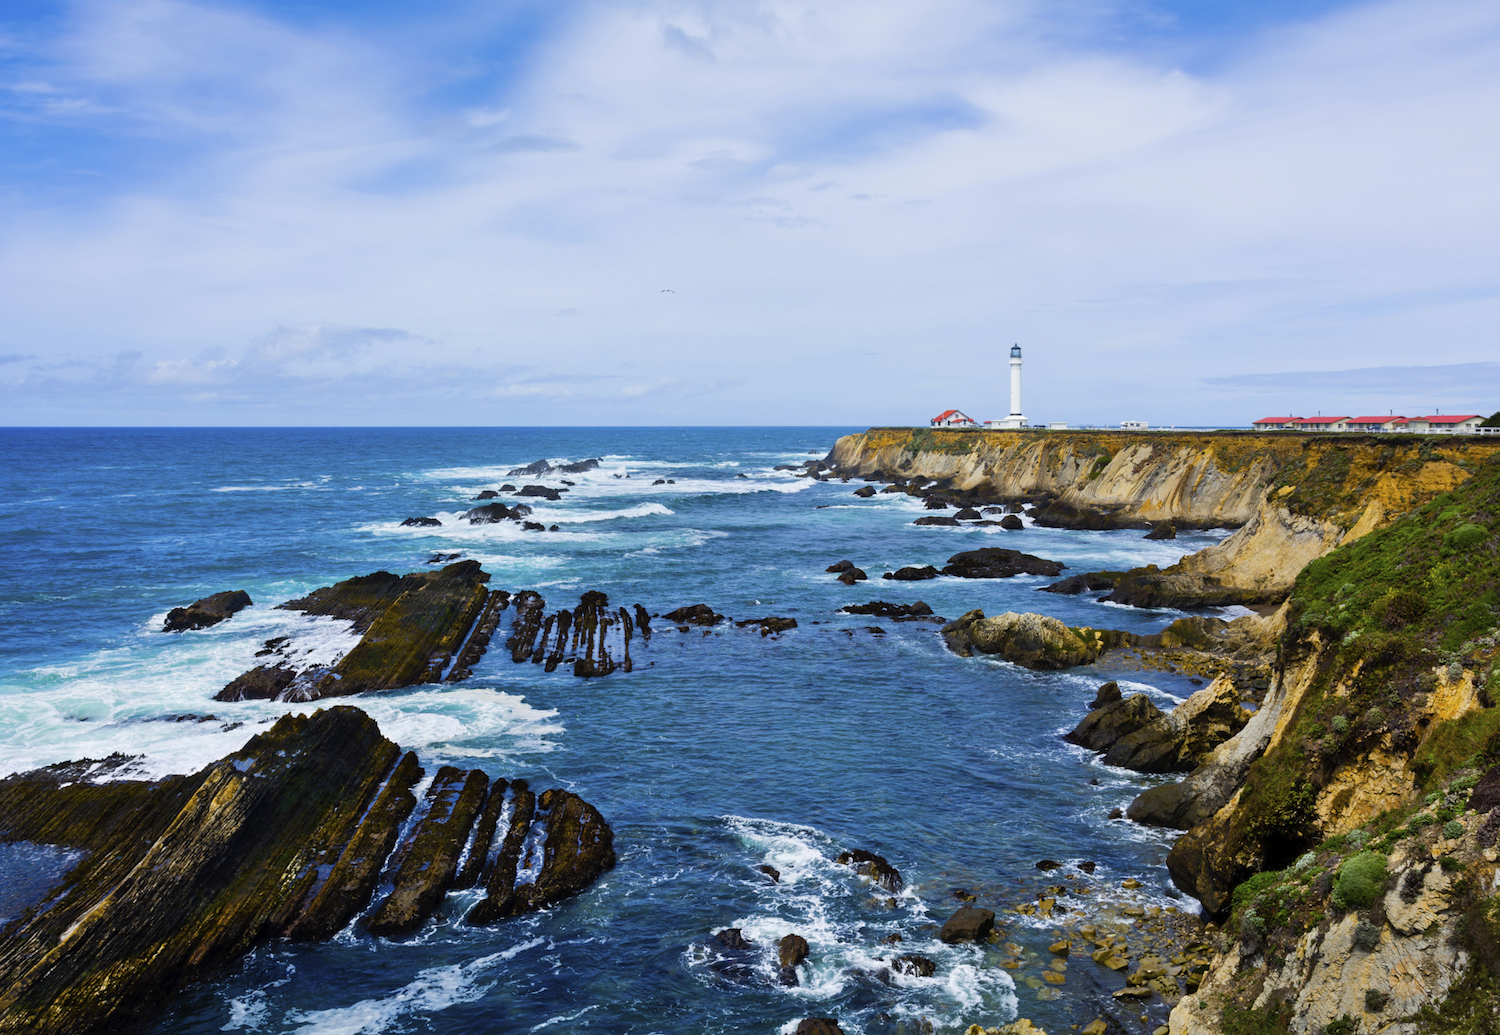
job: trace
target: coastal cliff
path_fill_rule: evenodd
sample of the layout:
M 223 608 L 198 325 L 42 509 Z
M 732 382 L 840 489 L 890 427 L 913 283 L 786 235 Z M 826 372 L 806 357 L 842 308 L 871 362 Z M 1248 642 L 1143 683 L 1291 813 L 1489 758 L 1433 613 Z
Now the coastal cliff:
M 1181 527 L 1231 527 L 1237 530 L 1225 540 L 1161 571 L 1141 569 L 1118 600 L 1150 606 L 1241 603 L 1270 604 L 1284 601 L 1303 566 L 1342 544 L 1354 541 L 1426 501 L 1463 483 L 1477 466 L 1500 451 L 1500 442 L 1459 437 L 1335 436 L 1237 432 L 979 431 L 948 429 L 876 428 L 839 439 L 825 461 L 839 475 L 872 479 L 922 479 L 975 498 L 1036 502 L 1043 523 L 1049 513 L 1088 516 L 1086 527 L 1150 527 L 1166 521 Z

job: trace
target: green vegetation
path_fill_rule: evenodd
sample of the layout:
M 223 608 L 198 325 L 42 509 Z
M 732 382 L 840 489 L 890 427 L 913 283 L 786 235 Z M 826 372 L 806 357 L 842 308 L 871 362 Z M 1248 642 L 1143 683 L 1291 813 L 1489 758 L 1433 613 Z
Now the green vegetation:
M 971 431 L 944 429 L 917 428 L 911 431 L 902 446 L 904 452 L 911 454 L 924 453 L 943 453 L 959 455 L 971 453 L 982 443 L 983 437 Z
M 1498 411 L 1481 423 L 1481 427 L 1500 427 L 1500 411 Z
M 1386 877 L 1388 857 L 1376 851 L 1363 851 L 1346 860 L 1339 870 L 1330 901 L 1335 908 L 1345 911 L 1369 905 L 1382 892 Z

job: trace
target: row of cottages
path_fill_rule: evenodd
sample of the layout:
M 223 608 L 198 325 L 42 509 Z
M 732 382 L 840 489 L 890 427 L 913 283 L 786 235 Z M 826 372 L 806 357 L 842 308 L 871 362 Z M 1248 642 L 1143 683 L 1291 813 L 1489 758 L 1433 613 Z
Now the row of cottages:
M 1476 433 L 1485 418 L 1480 415 L 1435 415 L 1408 418 L 1403 416 L 1320 416 L 1312 418 L 1288 417 L 1267 417 L 1253 423 L 1254 428 L 1261 431 L 1278 430 L 1352 432 L 1467 433 Z

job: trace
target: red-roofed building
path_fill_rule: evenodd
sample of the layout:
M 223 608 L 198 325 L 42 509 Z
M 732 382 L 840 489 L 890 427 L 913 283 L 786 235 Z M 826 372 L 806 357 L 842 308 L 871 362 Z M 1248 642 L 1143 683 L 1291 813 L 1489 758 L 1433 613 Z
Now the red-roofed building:
M 1296 422 L 1302 418 L 1288 416 L 1286 417 L 1270 417 L 1254 422 L 1252 426 L 1258 431 L 1279 430 L 1288 430 L 1294 427 Z
M 1428 431 L 1441 433 L 1468 432 L 1478 428 L 1485 419 L 1482 415 L 1431 415 L 1421 418 L 1413 418 L 1426 422 Z
M 1347 421 L 1347 431 L 1364 431 L 1373 432 L 1393 430 L 1398 423 L 1407 420 L 1404 416 L 1389 415 L 1384 417 L 1378 416 L 1363 416 L 1351 418 Z
M 1312 418 L 1302 418 L 1295 421 L 1293 425 L 1297 430 L 1308 431 L 1342 431 L 1346 429 L 1346 423 L 1351 419 L 1347 416 L 1335 416 L 1325 417 L 1319 416 Z
M 950 409 L 931 419 L 930 425 L 934 427 L 978 427 L 979 423 L 956 409 Z

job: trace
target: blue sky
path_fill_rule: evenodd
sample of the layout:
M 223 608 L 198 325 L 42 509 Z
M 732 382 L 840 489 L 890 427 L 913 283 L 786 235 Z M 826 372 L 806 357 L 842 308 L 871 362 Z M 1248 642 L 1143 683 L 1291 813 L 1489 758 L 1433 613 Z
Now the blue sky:
M 116 0 L 65 4 L 10 0 L 0 18 L 0 424 L 913 424 L 953 406 L 983 420 L 1006 411 L 1008 345 L 1026 349 L 1026 415 L 1074 423 L 1241 424 L 1274 413 L 1492 412 L 1500 407 L 1500 7 L 1471 0 L 1369 3 L 1013 2 L 923 0 L 550 3 Z

